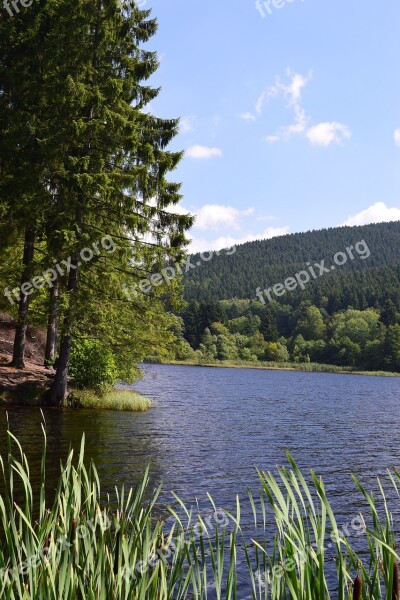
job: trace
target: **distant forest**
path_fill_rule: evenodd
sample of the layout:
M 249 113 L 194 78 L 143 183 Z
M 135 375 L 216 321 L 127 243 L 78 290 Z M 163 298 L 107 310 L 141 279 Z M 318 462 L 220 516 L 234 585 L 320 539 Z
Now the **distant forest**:
M 229 256 L 224 252 L 189 272 L 184 279 L 187 304 L 178 314 L 173 328 L 176 339 L 174 359 L 202 362 L 213 361 L 238 361 L 288 363 L 321 363 L 371 371 L 388 370 L 400 373 L 400 222 L 359 227 L 347 227 L 285 236 L 269 240 L 253 242 L 238 247 L 235 253 Z M 327 271 L 320 277 L 313 279 L 302 289 L 287 291 L 281 297 L 273 296 L 272 301 L 256 297 L 256 290 L 270 288 L 308 268 L 307 263 L 313 265 L 324 260 Z M 331 271 L 334 255 L 362 242 L 359 253 L 354 252 L 354 260 L 347 260 L 346 264 Z M 190 257 L 193 264 L 201 263 L 201 254 Z
M 350 307 L 362 310 L 370 307 L 382 308 L 388 298 L 400 310 L 400 221 L 356 227 L 343 227 L 288 235 L 267 240 L 253 242 L 238 246 L 236 253 L 230 256 L 223 253 L 197 268 L 189 271 L 184 277 L 184 289 L 185 299 L 209 302 L 236 298 L 241 299 L 255 299 L 257 288 L 265 289 L 282 282 L 307 268 L 306 263 L 319 263 L 325 259 L 327 267 L 331 265 L 335 254 L 364 239 L 371 253 L 368 259 L 362 261 L 359 256 L 308 284 L 305 289 L 286 293 L 282 298 L 273 298 L 279 302 L 296 306 L 306 300 L 320 308 L 325 308 L 329 314 Z M 193 265 L 200 261 L 200 254 L 192 256 Z

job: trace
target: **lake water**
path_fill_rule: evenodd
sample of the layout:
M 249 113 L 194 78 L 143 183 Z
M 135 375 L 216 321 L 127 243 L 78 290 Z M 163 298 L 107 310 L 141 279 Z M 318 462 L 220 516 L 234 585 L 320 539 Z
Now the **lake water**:
M 154 365 L 143 367 L 144 378 L 134 387 L 154 400 L 155 408 L 144 414 L 92 411 L 46 410 L 49 453 L 49 474 L 53 481 L 59 468 L 59 459 L 65 457 L 70 445 L 78 449 L 82 432 L 86 434 L 87 456 L 94 459 L 100 473 L 104 490 L 110 490 L 122 483 L 133 485 L 150 461 L 153 483 L 164 481 L 163 499 L 171 499 L 171 489 L 187 502 L 205 503 L 207 491 L 213 496 L 218 507 L 234 509 L 236 493 L 245 501 L 247 485 L 257 490 L 259 486 L 255 469 L 274 470 L 277 464 L 287 464 L 285 449 L 289 450 L 302 468 L 312 467 L 323 476 L 339 522 L 344 523 L 355 517 L 363 504 L 349 475 L 353 471 L 369 487 L 373 486 L 377 476 L 384 476 L 388 467 L 400 467 L 400 378 L 394 378 L 244 369 L 223 369 Z M 39 410 L 13 408 L 8 411 L 12 430 L 21 441 L 31 461 L 32 473 L 38 468 L 42 439 Z M 0 431 L 5 432 L 6 412 L 3 408 L 0 412 Z M 0 454 L 5 450 L 5 435 L 0 435 Z

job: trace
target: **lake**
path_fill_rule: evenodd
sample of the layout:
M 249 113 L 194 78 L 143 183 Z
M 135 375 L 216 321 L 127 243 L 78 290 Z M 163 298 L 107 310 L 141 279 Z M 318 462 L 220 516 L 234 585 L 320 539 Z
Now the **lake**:
M 234 509 L 236 493 L 245 502 L 247 485 L 256 491 L 259 487 L 255 468 L 273 471 L 278 464 L 287 464 L 284 450 L 288 449 L 302 468 L 312 467 L 323 476 L 340 524 L 351 521 L 364 505 L 349 475 L 353 471 L 368 487 L 375 486 L 376 476 L 384 476 L 388 467 L 400 467 L 400 378 L 245 369 L 225 369 L 159 365 L 144 365 L 142 380 L 133 387 L 153 399 L 156 405 L 147 413 L 130 413 L 49 409 L 44 411 L 47 424 L 49 455 L 49 476 L 53 482 L 59 467 L 59 459 L 65 457 L 70 445 L 78 449 L 82 432 L 86 434 L 87 457 L 95 459 L 105 490 L 112 491 L 115 485 L 133 485 L 150 461 L 152 482 L 164 481 L 163 499 L 169 500 L 171 489 L 189 504 L 197 499 L 206 506 L 206 492 L 210 493 L 219 507 Z M 22 443 L 31 461 L 31 472 L 38 472 L 42 440 L 40 412 L 36 409 L 10 408 L 8 412 L 12 430 Z M 1 430 L 5 432 L 6 412 L 4 408 L 0 412 Z M 5 437 L 1 434 L 0 453 L 5 451 Z

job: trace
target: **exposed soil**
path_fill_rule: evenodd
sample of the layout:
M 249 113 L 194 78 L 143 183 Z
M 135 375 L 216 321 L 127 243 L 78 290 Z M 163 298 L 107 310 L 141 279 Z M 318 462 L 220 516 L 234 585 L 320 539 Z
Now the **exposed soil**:
M 15 321 L 7 315 L 0 313 L 0 404 L 18 401 L 18 400 L 32 402 L 40 398 L 52 382 L 53 370 L 44 367 L 45 332 L 40 329 L 28 328 L 27 337 L 25 369 L 16 369 L 9 366 L 12 358 L 13 343 L 15 332 Z

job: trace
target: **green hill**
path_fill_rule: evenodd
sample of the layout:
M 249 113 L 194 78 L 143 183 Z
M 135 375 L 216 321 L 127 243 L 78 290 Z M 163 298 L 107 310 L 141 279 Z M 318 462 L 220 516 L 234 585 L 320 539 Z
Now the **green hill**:
M 388 298 L 400 309 L 400 221 L 357 227 L 342 227 L 310 232 L 292 234 L 267 240 L 257 241 L 238 246 L 235 253 L 230 255 L 223 251 L 186 274 L 184 279 L 186 300 L 193 300 L 211 302 L 235 298 L 246 299 L 256 299 L 256 289 L 268 289 L 293 277 L 299 272 L 308 270 L 310 278 L 302 290 L 298 285 L 296 290 L 286 291 L 280 298 L 272 293 L 273 299 L 285 304 L 298 305 L 300 301 L 309 300 L 318 307 L 325 307 L 331 313 L 351 306 L 357 309 L 364 309 L 368 307 L 381 307 Z M 316 279 L 310 274 L 310 267 L 323 261 L 326 268 L 319 277 L 320 267 L 314 268 Z M 342 267 L 334 263 L 334 256 L 338 253 L 345 253 L 338 256 L 338 261 L 347 261 Z M 201 254 L 191 256 L 193 265 L 201 261 Z M 349 253 L 346 249 L 352 246 L 360 251 L 354 249 Z

